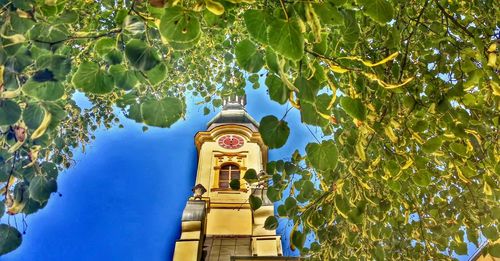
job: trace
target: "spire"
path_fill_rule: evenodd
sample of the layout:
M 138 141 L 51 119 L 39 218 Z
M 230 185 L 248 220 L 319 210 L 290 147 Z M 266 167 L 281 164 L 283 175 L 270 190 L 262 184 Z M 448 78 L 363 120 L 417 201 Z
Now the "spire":
M 258 123 L 247 113 L 245 109 L 246 101 L 246 96 L 232 95 L 233 96 L 223 97 L 223 107 L 221 111 L 208 123 L 208 130 L 221 125 L 233 124 L 245 126 L 249 128 L 254 131 L 258 131 Z
M 223 98 L 223 110 L 232 110 L 230 109 L 237 110 L 245 110 L 246 100 L 246 95 L 241 96 L 239 95 L 232 95 Z

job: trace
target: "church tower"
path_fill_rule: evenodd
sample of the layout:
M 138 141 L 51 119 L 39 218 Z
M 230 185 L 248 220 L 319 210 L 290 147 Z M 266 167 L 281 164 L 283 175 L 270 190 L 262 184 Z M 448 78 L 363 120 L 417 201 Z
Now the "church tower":
M 195 142 L 198 153 L 198 161 L 196 181 L 193 190 L 195 195 L 188 200 L 182 216 L 181 233 L 180 239 L 175 242 L 174 261 L 208 260 L 212 261 L 247 260 L 277 260 L 283 254 L 280 236 L 276 235 L 276 230 L 264 230 L 264 222 L 267 217 L 274 214 L 274 204 L 267 198 L 265 188 L 256 184 L 248 184 L 243 178 L 246 171 L 253 168 L 257 173 L 264 171 L 267 163 L 268 150 L 261 137 L 258 130 L 258 124 L 245 110 L 245 97 L 236 97 L 224 99 L 222 110 L 208 124 L 207 130 L 198 132 L 195 137 Z M 253 212 L 248 200 L 251 194 L 262 199 L 263 205 Z M 239 188 L 234 186 L 230 184 L 232 180 L 240 180 Z

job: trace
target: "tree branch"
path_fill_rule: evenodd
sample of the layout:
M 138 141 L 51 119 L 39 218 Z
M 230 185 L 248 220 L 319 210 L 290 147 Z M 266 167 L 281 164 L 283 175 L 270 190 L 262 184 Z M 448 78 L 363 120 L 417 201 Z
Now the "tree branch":
M 437 4 L 436 5 L 445 16 L 449 19 L 458 27 L 468 35 L 469 37 L 474 38 L 475 38 L 474 34 L 473 34 L 464 26 L 457 21 L 453 16 L 446 12 L 446 11 L 443 6 L 440 5 L 438 1 L 439 0 L 435 0 L 433 1 Z

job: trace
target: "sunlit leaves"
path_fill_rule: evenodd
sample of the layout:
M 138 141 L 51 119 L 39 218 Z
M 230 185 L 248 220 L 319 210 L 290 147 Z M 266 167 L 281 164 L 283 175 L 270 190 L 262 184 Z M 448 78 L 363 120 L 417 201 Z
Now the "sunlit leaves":
M 413 182 L 417 185 L 422 187 L 426 187 L 431 183 L 431 179 L 432 175 L 428 170 L 421 170 L 412 175 Z
M 286 121 L 282 120 L 278 120 L 275 116 L 270 115 L 263 117 L 260 123 L 259 131 L 262 136 L 262 138 L 267 146 L 272 149 L 275 148 L 279 148 L 283 146 L 286 142 L 290 133 L 290 130 Z
M 322 171 L 333 170 L 336 168 L 338 161 L 338 151 L 336 146 L 333 140 L 327 140 L 329 141 L 324 141 L 320 144 L 316 143 L 310 143 L 306 146 L 306 150 L 308 157 L 308 159 L 312 166 L 317 169 Z
M 366 117 L 366 110 L 364 105 L 361 99 L 355 99 L 348 97 L 342 97 L 340 100 L 340 104 L 346 113 L 355 119 L 362 121 L 365 121 Z
M 442 139 L 439 137 L 433 137 L 425 142 L 422 146 L 422 150 L 427 153 L 432 153 L 439 149 L 440 148 L 442 143 Z
M 22 237 L 21 233 L 14 228 L 6 224 L 0 224 L 0 255 L 10 252 L 14 250 L 19 247 L 22 241 Z
M 128 70 L 122 65 L 112 65 L 109 69 L 109 74 L 113 77 L 115 85 L 119 88 L 125 90 L 130 90 L 134 88 L 138 83 L 138 81 L 134 71 Z
M 289 97 L 290 90 L 288 89 L 280 78 L 274 74 L 269 74 L 266 79 L 265 83 L 268 88 L 268 92 L 271 99 L 281 104 L 285 104 Z
M 129 41 L 125 47 L 125 53 L 128 60 L 133 66 L 139 70 L 143 71 L 147 71 L 151 69 L 160 63 L 160 59 L 155 48 L 149 46 L 144 42 L 138 39 L 134 39 Z
M 251 37 L 258 42 L 262 44 L 266 44 L 268 39 L 267 34 L 267 22 L 266 24 L 267 15 L 265 11 L 261 10 L 247 10 L 243 15 L 246 27 Z
M 246 38 L 245 40 L 241 41 L 236 45 L 235 50 L 236 58 L 238 65 L 247 71 L 252 73 L 256 73 L 261 69 L 264 64 L 263 56 L 258 50 L 256 45 Z
M 298 60 L 303 57 L 304 51 L 304 38 L 302 33 L 303 29 L 300 24 L 298 20 L 293 19 L 287 20 L 278 19 L 274 19 L 270 21 L 267 33 L 268 37 L 268 42 L 271 47 L 278 53 L 289 59 L 294 60 Z
M 394 11 L 393 10 L 392 4 L 385 0 L 357 0 L 357 2 L 363 6 L 363 12 L 372 19 L 378 23 L 383 24 L 387 23 L 392 20 Z
M 181 118 L 185 111 L 185 105 L 180 99 L 172 97 L 166 97 L 160 100 L 151 99 L 146 101 L 141 104 L 141 108 L 142 118 L 145 123 L 151 126 L 162 127 L 169 127 Z
M 38 128 L 40 125 L 44 117 L 45 113 L 45 112 L 42 107 L 35 103 L 31 103 L 26 106 L 26 107 L 23 112 L 23 120 L 27 127 L 34 130 Z
M 57 81 L 48 81 L 40 82 L 33 80 L 29 80 L 23 87 L 23 92 L 27 95 L 40 100 L 50 101 L 54 101 L 60 99 L 64 94 L 64 87 L 62 83 Z
M 54 80 L 62 81 L 66 79 L 66 76 L 70 73 L 71 69 L 71 60 L 67 56 L 59 55 L 43 55 L 36 60 L 36 67 L 41 70 L 46 69 L 50 71 Z
M 51 24 L 44 22 L 38 22 L 29 32 L 29 36 L 32 41 L 39 46 L 48 49 L 52 50 L 56 48 L 62 44 L 62 42 L 68 38 L 69 34 L 67 26 L 63 24 Z
M 178 49 L 188 49 L 193 47 L 198 41 L 200 37 L 201 33 L 200 24 L 194 12 L 187 10 L 183 10 L 181 7 L 177 6 L 165 9 L 164 15 L 162 16 L 161 21 L 159 28 L 161 34 L 170 44 L 171 42 L 173 48 Z
M 109 75 L 95 63 L 89 62 L 82 62 L 73 76 L 72 81 L 73 85 L 77 88 L 85 92 L 96 94 L 105 94 L 110 92 L 114 87 L 113 78 Z

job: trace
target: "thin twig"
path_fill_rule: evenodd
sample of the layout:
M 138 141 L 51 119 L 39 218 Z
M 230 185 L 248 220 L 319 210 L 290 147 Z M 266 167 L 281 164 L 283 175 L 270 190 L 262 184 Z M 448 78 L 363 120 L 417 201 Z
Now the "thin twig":
M 284 3 L 283 0 L 280 0 L 280 3 L 283 10 L 284 14 L 286 18 L 286 20 L 290 20 L 289 19 Z

